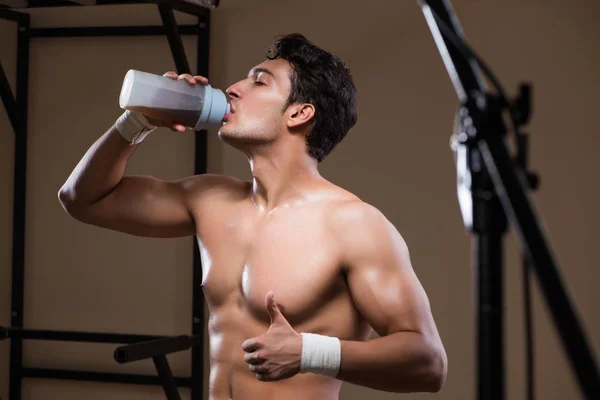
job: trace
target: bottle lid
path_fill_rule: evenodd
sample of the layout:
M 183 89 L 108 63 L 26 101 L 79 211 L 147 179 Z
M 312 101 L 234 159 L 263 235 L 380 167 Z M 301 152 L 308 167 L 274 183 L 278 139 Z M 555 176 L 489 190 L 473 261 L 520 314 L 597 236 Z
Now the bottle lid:
M 230 112 L 230 106 L 227 101 L 225 94 L 221 90 L 213 88 L 209 85 L 206 85 L 204 104 L 198 121 L 194 129 L 199 130 L 211 125 L 216 125 L 221 123 L 226 114 Z

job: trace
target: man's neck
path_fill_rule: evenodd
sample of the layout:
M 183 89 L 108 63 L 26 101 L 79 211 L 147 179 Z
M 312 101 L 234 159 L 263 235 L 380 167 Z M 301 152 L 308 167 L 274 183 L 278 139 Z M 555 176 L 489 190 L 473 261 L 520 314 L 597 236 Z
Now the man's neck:
M 250 164 L 253 177 L 253 200 L 256 206 L 262 211 L 269 212 L 277 208 L 286 207 L 305 201 L 308 194 L 307 189 L 313 184 L 323 180 L 318 171 L 318 161 L 305 152 L 283 152 L 272 152 L 273 154 L 254 155 L 249 157 Z

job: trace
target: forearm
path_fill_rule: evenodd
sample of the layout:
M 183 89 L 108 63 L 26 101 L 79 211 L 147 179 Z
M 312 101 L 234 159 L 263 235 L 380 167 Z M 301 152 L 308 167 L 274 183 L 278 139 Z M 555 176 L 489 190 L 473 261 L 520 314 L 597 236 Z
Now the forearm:
M 440 390 L 446 376 L 446 356 L 442 347 L 428 342 L 422 335 L 414 332 L 397 332 L 383 337 L 364 342 L 350 341 L 341 341 L 341 363 L 337 379 L 379 390 L 395 392 L 435 392 Z
M 83 206 L 92 204 L 107 195 L 118 185 L 122 178 L 125 170 L 127 160 L 137 146 L 128 144 L 113 126 L 93 144 L 76 166 L 60 190 L 59 197 L 63 205 L 72 205 Z

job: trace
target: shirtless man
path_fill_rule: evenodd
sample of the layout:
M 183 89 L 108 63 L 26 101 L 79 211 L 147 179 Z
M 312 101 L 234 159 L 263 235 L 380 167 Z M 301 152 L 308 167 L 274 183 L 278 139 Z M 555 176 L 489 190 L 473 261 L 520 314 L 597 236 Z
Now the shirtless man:
M 152 177 L 123 176 L 127 160 L 139 145 L 139 133 L 149 122 L 183 132 L 185 127 L 176 123 L 147 119 L 127 111 L 87 152 L 58 193 L 61 202 L 68 214 L 85 223 L 140 236 L 155 237 L 178 237 L 195 235 L 200 246 L 203 271 L 203 289 L 209 309 L 210 365 L 209 400 L 337 400 L 342 381 L 390 392 L 438 392 L 444 384 L 447 366 L 446 355 L 432 317 L 428 299 L 411 266 L 407 246 L 393 225 L 376 209 L 320 176 L 317 166 L 356 122 L 355 89 L 350 73 L 342 61 L 297 34 L 279 38 L 264 62 L 250 70 L 248 76 L 226 89 L 232 108 L 219 132 L 220 139 L 246 154 L 254 177 L 250 183 L 231 177 L 207 174 L 167 182 Z M 169 73 L 164 75 L 194 84 L 207 84 L 205 77 Z M 380 337 L 369 340 L 374 329 Z

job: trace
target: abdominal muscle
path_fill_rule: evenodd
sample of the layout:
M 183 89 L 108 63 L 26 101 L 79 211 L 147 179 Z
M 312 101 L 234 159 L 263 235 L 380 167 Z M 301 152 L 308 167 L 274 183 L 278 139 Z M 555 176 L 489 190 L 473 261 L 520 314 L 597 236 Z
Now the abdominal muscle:
M 211 392 L 208 400 L 276 400 L 280 399 L 299 400 L 311 399 L 318 400 L 337 400 L 342 381 L 310 374 L 300 374 L 288 379 L 272 382 L 262 382 L 257 380 L 254 374 L 250 373 L 247 367 L 240 367 L 229 364 L 216 362 L 211 364 L 210 380 L 211 386 Z
M 244 304 L 221 305 L 218 310 L 212 310 L 208 325 L 210 348 L 209 400 L 274 400 L 278 399 L 295 400 L 334 400 L 338 399 L 340 389 L 342 382 L 335 379 L 308 373 L 304 374 L 298 374 L 291 378 L 270 382 L 259 381 L 249 369 L 243 358 L 245 353 L 242 349 L 242 344 L 246 339 L 263 335 L 268 329 L 268 323 L 258 320 L 244 310 Z M 364 332 L 355 339 L 364 340 L 370 330 L 360 330 Z M 300 327 L 294 327 L 297 332 L 311 331 Z M 340 331 L 341 336 L 347 336 Z

